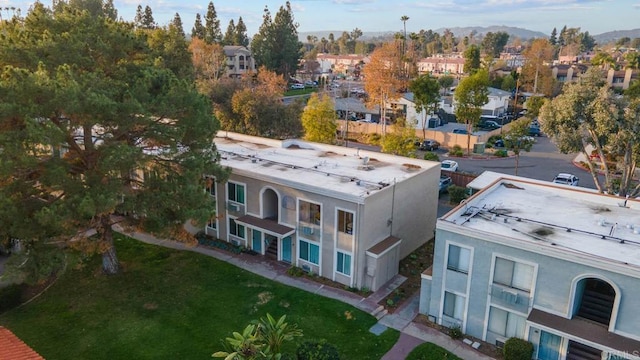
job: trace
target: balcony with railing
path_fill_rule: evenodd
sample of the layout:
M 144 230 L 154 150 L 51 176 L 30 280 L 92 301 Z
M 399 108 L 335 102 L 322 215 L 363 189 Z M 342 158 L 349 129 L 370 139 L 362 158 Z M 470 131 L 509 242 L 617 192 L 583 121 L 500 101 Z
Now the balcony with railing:
M 518 289 L 495 283 L 491 284 L 491 300 L 493 304 L 499 305 L 523 313 L 527 313 L 531 304 L 531 300 L 529 292 Z

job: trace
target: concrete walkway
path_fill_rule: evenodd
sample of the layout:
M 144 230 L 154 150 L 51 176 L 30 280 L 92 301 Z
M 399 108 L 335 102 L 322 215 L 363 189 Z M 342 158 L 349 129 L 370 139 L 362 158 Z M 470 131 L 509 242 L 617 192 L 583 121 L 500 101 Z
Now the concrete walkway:
M 406 279 L 398 274 L 379 290 L 366 298 L 348 291 L 323 285 L 308 279 L 291 277 L 287 273 L 288 266 L 267 260 L 263 257 L 245 254 L 232 254 L 216 249 L 199 246 L 191 246 L 171 240 L 159 239 L 145 233 L 124 231 L 117 223 L 113 228 L 145 243 L 181 250 L 191 251 L 210 256 L 266 278 L 319 295 L 344 302 L 379 318 L 379 322 L 373 327 L 383 331 L 387 328 L 394 328 L 402 333 L 397 343 L 382 359 L 387 360 L 403 360 L 415 347 L 424 342 L 431 342 L 453 353 L 463 359 L 493 359 L 475 350 L 461 341 L 452 339 L 447 335 L 435 329 L 411 321 L 418 315 L 419 294 L 414 295 L 392 314 L 388 314 L 378 302 L 392 292 Z

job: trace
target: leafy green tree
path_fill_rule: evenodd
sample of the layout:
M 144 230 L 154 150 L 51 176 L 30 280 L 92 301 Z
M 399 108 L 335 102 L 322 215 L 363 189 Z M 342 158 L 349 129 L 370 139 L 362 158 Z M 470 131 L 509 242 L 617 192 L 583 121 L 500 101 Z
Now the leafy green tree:
M 126 218 L 147 231 L 163 232 L 179 228 L 190 218 L 203 225 L 215 212 L 214 203 L 203 193 L 204 183 L 203 174 L 211 174 L 224 179 L 226 174 L 216 162 L 217 154 L 211 140 L 217 130 L 218 122 L 211 115 L 211 107 L 207 99 L 197 93 L 189 79 L 180 78 L 166 67 L 156 66 L 156 59 L 144 38 L 144 32 L 134 32 L 129 24 L 111 21 L 109 14 L 95 14 L 62 2 L 55 13 L 40 4 L 34 6 L 22 21 L 1 23 L 0 61 L 4 66 L 0 80 L 0 146 L 3 160 L 0 164 L 0 237 L 8 236 L 34 241 L 74 238 L 73 244 L 102 255 L 102 268 L 106 274 L 118 273 L 119 265 L 112 237 L 112 215 L 116 213 L 133 215 Z M 87 238 L 86 230 L 93 228 L 98 232 L 96 237 Z M 46 57 L 38 56 L 45 53 L 57 55 Z
M 208 43 L 220 43 L 222 39 L 222 35 L 220 25 L 220 21 L 217 17 L 217 13 L 213 1 L 210 1 L 208 5 L 207 12 L 205 15 L 205 29 L 204 40 Z
M 507 75 L 503 77 L 499 88 L 505 91 L 512 91 L 515 89 L 516 85 L 516 79 L 510 74 Z
M 191 37 L 194 38 L 204 39 L 206 35 L 205 27 L 202 23 L 201 15 L 197 12 L 195 19 L 194 27 L 192 28 Z
M 423 139 L 426 135 L 425 134 L 427 123 L 425 118 L 428 113 L 436 113 L 439 107 L 440 98 L 439 91 L 440 87 L 437 80 L 429 74 L 425 74 L 420 76 L 409 83 L 409 90 L 413 92 L 416 111 L 421 114 L 426 110 L 422 120 L 423 120 Z
M 484 50 L 485 54 L 493 58 L 498 58 L 503 50 L 509 39 L 509 34 L 501 31 L 496 33 L 488 32 L 483 39 L 481 46 Z
M 624 66 L 628 69 L 633 69 L 637 70 L 640 69 L 640 54 L 637 52 L 627 52 L 624 57 L 626 62 L 626 66 Z
M 605 69 L 611 68 L 615 68 L 616 64 L 616 62 L 613 58 L 609 53 L 603 51 L 599 51 L 591 60 L 591 64 L 595 66 L 599 66 Z
M 438 83 L 443 91 L 443 96 L 445 92 L 445 91 L 450 88 L 453 84 L 454 82 L 454 78 L 449 75 L 446 75 L 438 77 Z
M 530 119 L 522 119 L 513 123 L 508 131 L 503 138 L 506 149 L 512 151 L 515 156 L 515 175 L 518 176 L 519 159 L 521 152 L 524 151 L 529 152 L 531 149 L 535 141 L 532 137 L 529 136 Z
M 380 143 L 382 152 L 402 156 L 411 157 L 415 156 L 415 130 L 406 123 L 405 119 L 399 119 L 392 127 L 392 131 L 385 134 L 383 136 Z
M 464 64 L 463 71 L 468 74 L 473 74 L 480 69 L 481 64 L 480 49 L 477 45 L 471 45 L 465 50 L 464 55 L 465 62 Z
M 539 111 L 546 101 L 546 98 L 538 96 L 532 96 L 527 99 L 526 104 L 527 113 L 527 117 L 532 118 L 530 119 L 537 118 L 539 115 Z
M 176 23 L 174 20 L 168 27 L 160 27 L 150 30 L 143 30 L 146 34 L 148 46 L 151 50 L 151 54 L 154 58 L 155 64 L 169 69 L 180 77 L 190 79 L 194 79 L 194 73 L 190 54 L 184 32 L 181 26 L 181 22 Z
M 488 91 L 489 78 L 486 70 L 479 70 L 474 74 L 467 77 L 460 81 L 454 93 L 455 109 L 455 113 L 457 117 L 465 122 L 467 129 L 467 155 L 470 155 L 470 137 L 473 129 L 477 124 L 482 113 L 482 108 L 488 101 L 489 89 Z
M 310 97 L 301 118 L 305 134 L 304 139 L 310 141 L 330 144 L 334 144 L 336 140 L 336 135 L 337 125 L 335 117 L 335 106 L 331 97 L 324 95 L 319 96 L 314 92 Z
M 298 40 L 297 23 L 295 22 L 290 2 L 286 2 L 286 6 L 281 6 L 274 19 L 271 19 L 271 15 L 267 7 L 265 7 L 263 18 L 263 22 L 258 32 L 253 38 L 251 45 L 252 51 L 257 64 L 286 77 L 293 76 L 297 70 L 302 54 L 302 43 Z
M 222 129 L 251 135 L 275 138 L 284 138 L 299 137 L 302 133 L 302 128 L 300 117 L 302 110 L 302 103 L 296 102 L 286 105 L 282 101 L 282 90 L 286 85 L 284 79 L 275 73 L 263 67 L 259 69 L 256 77 L 245 79 L 240 87 L 230 86 L 233 91 L 227 91 L 216 89 L 217 94 L 214 98 L 216 112 L 219 116 Z
M 625 160 L 622 166 L 626 168 L 633 166 L 631 147 L 636 143 L 637 124 L 635 116 L 624 116 L 625 105 L 618 101 L 603 79 L 598 68 L 590 68 L 581 78 L 579 82 L 565 84 L 562 94 L 543 105 L 540 111 L 542 129 L 553 138 L 562 153 L 583 153 L 597 188 L 601 192 L 613 193 L 612 175 L 606 160 L 601 162 L 605 177 L 605 184 L 601 186 L 596 167 L 591 159 L 589 148 L 594 148 L 600 159 L 605 159 L 605 149 L 608 144 L 616 144 L 615 137 L 625 138 L 625 144 L 631 146 L 623 151 Z

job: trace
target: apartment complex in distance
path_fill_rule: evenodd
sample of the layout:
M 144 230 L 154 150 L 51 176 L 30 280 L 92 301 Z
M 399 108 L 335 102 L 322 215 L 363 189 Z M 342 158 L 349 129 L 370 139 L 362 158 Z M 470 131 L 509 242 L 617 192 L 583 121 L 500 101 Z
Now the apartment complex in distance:
M 252 249 L 259 254 L 293 265 L 351 287 L 376 290 L 398 273 L 398 261 L 434 236 L 440 168 L 439 163 L 349 148 L 306 142 L 294 139 L 282 141 L 224 132 L 220 132 L 215 141 L 223 165 L 233 169 L 226 183 L 212 181 L 208 191 L 217 201 L 218 216 L 209 223 L 205 229 L 208 234 Z

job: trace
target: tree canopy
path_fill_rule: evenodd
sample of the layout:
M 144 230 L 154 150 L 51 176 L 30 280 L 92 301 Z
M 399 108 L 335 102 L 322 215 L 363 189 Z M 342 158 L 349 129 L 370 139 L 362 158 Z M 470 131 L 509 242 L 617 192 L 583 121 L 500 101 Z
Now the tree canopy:
M 190 79 L 182 77 L 158 61 L 158 57 L 170 57 L 162 48 L 152 49 L 142 33 L 134 31 L 129 23 L 112 21 L 109 13 L 94 11 L 60 2 L 53 11 L 37 2 L 23 20 L 0 23 L 0 63 L 3 67 L 0 83 L 0 143 L 3 159 L 0 163 L 0 236 L 20 238 L 28 244 L 42 240 L 80 238 L 84 248 L 102 254 L 104 272 L 115 273 L 119 268 L 111 233 L 112 217 L 114 213 L 129 215 L 144 229 L 155 232 L 178 228 L 190 218 L 203 224 L 214 214 L 214 203 L 203 193 L 205 173 L 224 179 L 226 174 L 216 162 L 217 156 L 212 140 L 219 124 L 211 114 L 211 107 L 206 98 L 197 93 Z M 83 238 L 90 227 L 97 230 L 98 237 Z
M 479 70 L 474 74 L 462 79 L 457 86 L 454 94 L 455 108 L 455 115 L 465 123 L 467 127 L 467 154 L 470 154 L 470 136 L 474 127 L 480 119 L 482 112 L 482 108 L 488 101 L 488 89 L 489 81 L 488 72 L 485 70 Z
M 261 67 L 256 75 L 243 78 L 241 83 L 230 78 L 219 82 L 212 90 L 211 96 L 215 106 L 215 112 L 220 121 L 222 129 L 257 136 L 261 136 L 273 138 L 286 138 L 297 137 L 302 134 L 302 126 L 300 120 L 300 115 L 302 111 L 302 106 L 298 101 L 285 105 L 282 101 L 282 89 L 287 85 L 282 77 L 273 72 Z
M 331 97 L 327 95 L 318 96 L 318 93 L 312 93 L 302 114 L 301 119 L 305 134 L 304 137 L 308 141 L 332 144 L 336 143 L 336 132 L 337 128 L 335 106 Z
M 418 77 L 409 83 L 409 90 L 413 93 L 416 112 L 421 113 L 425 110 L 425 115 L 429 113 L 436 113 L 439 107 L 440 97 L 439 90 L 441 89 L 437 79 L 428 74 L 426 74 Z M 423 117 L 423 138 L 427 125 L 427 121 Z
M 632 92 L 627 93 L 622 97 L 617 97 L 605 82 L 598 68 L 590 68 L 577 83 L 568 83 L 564 85 L 562 94 L 543 105 L 540 111 L 542 129 L 553 138 L 562 153 L 583 153 L 597 188 L 600 192 L 617 193 L 624 197 L 630 189 L 631 179 L 638 161 L 640 138 L 640 98 Z M 613 173 L 619 169 L 622 173 L 618 187 L 613 179 Z M 598 177 L 599 169 L 606 179 L 603 185 Z M 599 159 L 599 166 L 595 165 L 593 154 Z
M 258 31 L 253 38 L 251 45 L 252 52 L 258 66 L 264 66 L 268 69 L 286 77 L 293 76 L 298 68 L 299 63 L 302 56 L 302 44 L 298 39 L 297 24 L 294 19 L 293 13 L 289 1 L 285 6 L 281 6 L 274 19 L 272 20 L 270 10 L 265 6 L 263 17 L 263 22 Z

